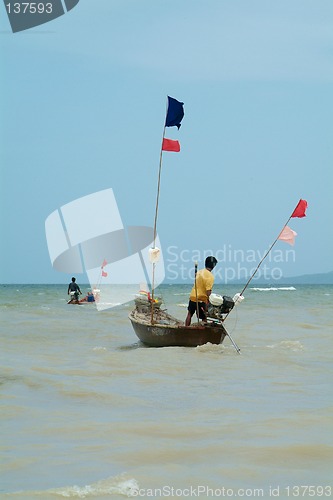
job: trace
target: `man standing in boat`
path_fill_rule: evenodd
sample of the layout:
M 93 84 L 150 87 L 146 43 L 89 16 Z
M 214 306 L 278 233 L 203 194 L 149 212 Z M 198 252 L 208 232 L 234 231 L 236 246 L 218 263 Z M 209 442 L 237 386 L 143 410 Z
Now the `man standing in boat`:
M 205 261 L 205 269 L 199 270 L 196 274 L 195 284 L 192 289 L 190 296 L 188 308 L 188 313 L 185 322 L 185 326 L 190 326 L 192 317 L 195 312 L 199 311 L 199 319 L 206 320 L 206 313 L 210 294 L 211 294 L 214 282 L 214 276 L 212 275 L 212 271 L 215 267 L 217 263 L 217 259 L 213 256 L 208 256 Z
M 70 292 L 74 292 L 72 295 L 72 297 L 69 302 L 74 302 L 78 303 L 78 300 L 79 294 L 82 294 L 80 288 L 76 282 L 76 278 L 72 276 L 72 280 L 68 287 L 68 294 L 69 296 Z

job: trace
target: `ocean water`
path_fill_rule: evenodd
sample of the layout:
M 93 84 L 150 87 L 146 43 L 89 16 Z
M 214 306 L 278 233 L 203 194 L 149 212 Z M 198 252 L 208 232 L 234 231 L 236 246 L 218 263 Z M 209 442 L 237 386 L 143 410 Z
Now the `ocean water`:
M 149 348 L 140 344 L 128 319 L 133 303 L 98 312 L 94 304 L 67 306 L 67 287 L 56 285 L 4 285 L 0 287 L 1 341 L 1 459 L 0 498 L 29 499 L 85 498 L 90 499 L 157 498 L 327 498 L 331 496 L 332 474 L 332 414 L 333 286 L 257 287 L 247 289 L 244 300 L 227 318 L 225 325 L 242 352 L 239 356 L 227 337 L 222 345 L 206 345 L 195 348 Z M 159 288 L 170 313 L 185 320 L 190 285 L 172 285 Z M 214 292 L 233 296 L 238 288 L 215 286 Z

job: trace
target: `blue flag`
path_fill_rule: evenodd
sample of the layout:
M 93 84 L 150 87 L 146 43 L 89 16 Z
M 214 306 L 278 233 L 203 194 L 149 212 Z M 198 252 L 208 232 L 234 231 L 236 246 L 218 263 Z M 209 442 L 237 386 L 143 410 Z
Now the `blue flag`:
M 178 130 L 180 128 L 181 124 L 182 123 L 180 123 L 184 116 L 184 111 L 183 107 L 184 103 L 180 102 L 173 98 L 169 96 L 168 97 L 168 107 L 165 125 L 167 127 L 177 126 Z

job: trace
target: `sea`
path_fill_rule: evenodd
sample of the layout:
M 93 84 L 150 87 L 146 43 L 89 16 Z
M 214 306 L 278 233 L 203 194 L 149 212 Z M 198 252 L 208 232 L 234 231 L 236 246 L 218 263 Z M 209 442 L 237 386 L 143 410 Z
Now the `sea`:
M 77 498 L 115 500 L 134 497 L 147 498 L 327 498 L 332 496 L 333 459 L 332 420 L 333 285 L 249 286 L 244 294 L 245 300 L 231 312 L 225 322 L 226 329 L 241 351 L 239 355 L 228 337 L 219 345 L 208 344 L 192 348 L 179 347 L 149 348 L 139 342 L 128 318 L 133 302 L 98 311 L 95 304 L 68 305 L 67 285 L 0 285 L 1 373 L 1 455 L 0 498 L 12 500 Z M 185 320 L 190 284 L 160 286 L 157 291 L 169 312 Z M 233 297 L 240 287 L 216 285 L 213 292 Z

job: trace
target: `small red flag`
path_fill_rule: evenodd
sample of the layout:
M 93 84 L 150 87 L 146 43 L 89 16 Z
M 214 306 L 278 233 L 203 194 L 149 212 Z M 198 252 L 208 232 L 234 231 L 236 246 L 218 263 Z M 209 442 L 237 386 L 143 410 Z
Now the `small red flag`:
M 108 273 L 104 271 L 102 271 L 102 277 L 107 277 L 108 275 Z
M 162 149 L 163 151 L 176 152 L 180 152 L 180 144 L 177 140 L 173 140 L 164 138 L 163 140 Z
M 107 264 L 107 260 L 106 262 L 105 258 L 101 266 L 102 270 Z
M 300 200 L 294 211 L 291 216 L 293 218 L 297 217 L 300 218 L 304 217 L 306 216 L 305 212 L 307 208 L 308 205 L 306 200 L 300 199 Z

